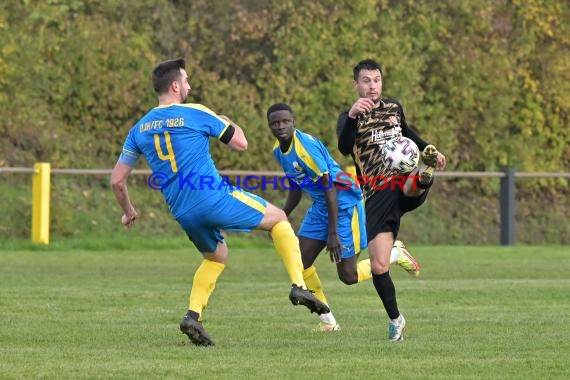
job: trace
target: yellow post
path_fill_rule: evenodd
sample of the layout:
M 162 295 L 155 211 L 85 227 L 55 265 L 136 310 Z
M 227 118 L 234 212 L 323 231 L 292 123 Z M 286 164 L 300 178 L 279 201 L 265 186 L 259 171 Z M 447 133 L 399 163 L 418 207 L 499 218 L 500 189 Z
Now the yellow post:
M 49 244 L 50 210 L 50 163 L 36 163 L 34 166 L 33 182 L 32 197 L 32 230 L 31 237 L 33 243 L 38 243 Z
M 347 173 L 352 174 L 350 175 L 354 178 L 352 179 L 356 179 L 356 175 L 357 175 L 356 171 L 356 167 L 353 165 L 349 166 L 348 165 L 345 169 Z

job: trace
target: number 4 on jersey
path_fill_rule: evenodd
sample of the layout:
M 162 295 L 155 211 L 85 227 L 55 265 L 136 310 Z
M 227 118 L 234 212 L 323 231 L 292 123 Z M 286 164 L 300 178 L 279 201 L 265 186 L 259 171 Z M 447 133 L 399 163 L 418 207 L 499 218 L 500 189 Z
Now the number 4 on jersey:
M 166 160 L 170 161 L 171 167 L 174 174 L 178 171 L 176 162 L 175 157 L 172 146 L 169 132 L 165 131 L 163 135 L 164 135 L 165 144 L 167 152 L 167 154 L 164 154 L 160 143 L 160 138 L 161 134 L 155 134 L 154 137 L 155 146 L 159 159 L 166 161 Z

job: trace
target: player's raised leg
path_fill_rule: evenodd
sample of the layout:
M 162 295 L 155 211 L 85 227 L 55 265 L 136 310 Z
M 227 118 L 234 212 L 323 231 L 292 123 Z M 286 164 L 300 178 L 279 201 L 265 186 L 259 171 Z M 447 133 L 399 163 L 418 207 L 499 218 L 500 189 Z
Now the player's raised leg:
M 428 189 L 432 186 L 435 175 L 435 171 L 438 164 L 438 157 L 439 153 L 433 145 L 427 145 L 420 155 L 420 159 L 418 165 L 410 174 L 405 183 L 403 191 L 406 197 L 419 197 Z
M 418 167 L 419 183 L 426 186 L 432 182 L 437 164 L 438 150 L 432 145 L 427 145 L 422 152 L 420 160 Z

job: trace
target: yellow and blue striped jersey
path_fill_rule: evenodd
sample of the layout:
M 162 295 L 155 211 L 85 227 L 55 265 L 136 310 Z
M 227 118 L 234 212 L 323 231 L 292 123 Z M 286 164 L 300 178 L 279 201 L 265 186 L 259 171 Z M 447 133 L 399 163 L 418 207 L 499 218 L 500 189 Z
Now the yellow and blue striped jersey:
M 336 185 L 338 196 L 338 205 L 340 209 L 351 207 L 362 200 L 361 190 L 356 186 L 349 174 L 343 171 L 324 146 L 321 141 L 297 129 L 295 129 L 292 142 L 287 152 L 282 152 L 277 141 L 272 152 L 281 166 L 286 176 L 294 182 L 305 192 L 310 195 L 314 203 L 326 206 L 325 188 L 321 181 L 322 174 L 328 174 L 332 182 Z

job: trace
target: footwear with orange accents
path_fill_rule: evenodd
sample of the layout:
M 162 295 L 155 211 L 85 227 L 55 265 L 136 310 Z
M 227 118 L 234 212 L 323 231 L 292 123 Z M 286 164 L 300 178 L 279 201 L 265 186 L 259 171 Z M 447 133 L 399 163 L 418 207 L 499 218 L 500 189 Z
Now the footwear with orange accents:
M 420 273 L 421 266 L 417 261 L 409 252 L 404 245 L 402 241 L 396 240 L 393 247 L 399 250 L 400 256 L 396 262 L 401 267 L 405 270 L 410 274 L 417 277 Z

